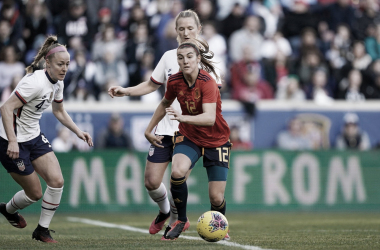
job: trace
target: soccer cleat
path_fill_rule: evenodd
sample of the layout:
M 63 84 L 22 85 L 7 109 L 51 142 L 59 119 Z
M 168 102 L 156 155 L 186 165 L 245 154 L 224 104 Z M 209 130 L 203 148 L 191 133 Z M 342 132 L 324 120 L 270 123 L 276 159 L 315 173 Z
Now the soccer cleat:
M 162 240 L 171 240 L 167 238 L 167 233 L 171 230 L 171 226 L 169 224 L 166 228 L 164 233 L 161 239 Z M 183 232 L 185 232 L 190 227 L 190 223 L 188 219 L 182 231 Z
M 227 233 L 223 239 L 221 240 L 229 241 L 230 239 L 230 237 L 228 233 Z
M 184 230 L 186 224 L 187 223 L 179 220 L 178 220 L 171 225 L 171 229 L 168 232 L 166 236 L 166 239 L 171 240 L 176 240 Z
M 7 212 L 6 209 L 6 204 L 4 203 L 0 203 L 0 213 L 3 214 L 8 221 L 11 225 L 17 228 L 25 228 L 27 225 L 27 223 L 23 217 L 17 212 L 13 214 Z
M 32 239 L 33 239 L 47 243 L 59 243 L 51 237 L 50 232 L 50 231 L 54 233 L 56 231 L 45 228 L 47 229 L 41 229 L 41 228 L 39 225 L 34 231 L 32 235 Z
M 151 224 L 149 229 L 149 233 L 151 234 L 155 234 L 162 230 L 163 226 L 164 226 L 165 222 L 170 216 L 170 212 L 166 214 L 159 212 L 159 213 L 156 218 Z
M 167 234 L 171 229 L 170 225 L 169 224 L 166 228 L 164 233 L 162 237 L 161 236 L 161 240 L 165 241 L 166 240 L 171 240 L 167 238 Z

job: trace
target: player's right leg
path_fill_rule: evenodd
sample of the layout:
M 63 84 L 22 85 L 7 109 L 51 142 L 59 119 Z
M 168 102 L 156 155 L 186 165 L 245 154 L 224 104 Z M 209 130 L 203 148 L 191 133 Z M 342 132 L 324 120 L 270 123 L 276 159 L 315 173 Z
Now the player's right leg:
M 42 194 L 40 181 L 34 170 L 29 158 L 28 142 L 23 143 L 19 143 L 19 158 L 14 160 L 7 155 L 8 141 L 0 137 L 0 160 L 3 166 L 12 177 L 23 189 L 15 194 L 9 202 L 0 204 L 0 211 L 6 218 L 12 226 L 19 228 L 24 228 L 27 224 L 25 220 L 17 211 L 20 210 L 34 203 L 41 198 Z

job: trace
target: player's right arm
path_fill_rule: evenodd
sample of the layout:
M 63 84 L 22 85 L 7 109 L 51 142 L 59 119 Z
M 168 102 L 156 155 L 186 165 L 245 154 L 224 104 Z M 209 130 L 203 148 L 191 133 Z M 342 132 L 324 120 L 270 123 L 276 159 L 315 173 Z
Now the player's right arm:
M 8 100 L 0 107 L 4 129 L 8 139 L 8 143 L 7 154 L 11 159 L 17 159 L 19 156 L 19 149 L 16 135 L 14 131 L 13 124 L 13 111 L 23 106 L 23 104 L 19 98 L 14 94 L 12 94 Z
M 138 85 L 137 86 L 124 88 L 120 86 L 111 86 L 108 91 L 108 93 L 113 99 L 113 97 L 132 96 L 142 96 L 148 94 L 157 90 L 161 85 L 160 85 L 153 83 L 150 79 L 147 81 L 143 82 Z
M 163 143 L 161 141 L 162 137 L 158 137 L 151 133 L 151 132 L 158 123 L 163 119 L 166 114 L 166 108 L 170 107 L 174 100 L 167 100 L 164 96 L 162 100 L 156 109 L 147 128 L 146 129 L 144 134 L 147 140 L 154 146 L 163 148 L 165 146 L 159 145 Z

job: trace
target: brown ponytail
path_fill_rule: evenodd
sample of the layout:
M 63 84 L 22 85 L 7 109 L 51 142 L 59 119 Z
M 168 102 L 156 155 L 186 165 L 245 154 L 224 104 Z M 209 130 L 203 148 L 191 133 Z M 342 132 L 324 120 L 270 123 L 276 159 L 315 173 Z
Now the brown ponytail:
M 44 43 L 40 49 L 38 53 L 35 57 L 33 62 L 27 67 L 26 68 L 26 72 L 27 74 L 32 73 L 36 70 L 40 69 L 40 62 L 47 54 L 50 50 L 54 48 L 62 45 L 58 43 L 57 36 L 53 35 L 51 35 L 47 37 Z M 54 55 L 49 55 L 48 59 L 49 58 L 50 58 Z
M 197 39 L 191 39 L 187 41 L 180 44 L 178 48 L 188 45 L 192 47 L 196 50 L 196 52 L 200 54 L 201 58 L 201 68 L 209 73 L 211 73 L 212 72 L 215 76 L 218 83 L 220 79 L 220 78 L 216 72 L 215 67 L 216 69 L 215 63 L 210 60 L 215 56 L 213 52 L 209 50 L 209 46 L 207 42 Z

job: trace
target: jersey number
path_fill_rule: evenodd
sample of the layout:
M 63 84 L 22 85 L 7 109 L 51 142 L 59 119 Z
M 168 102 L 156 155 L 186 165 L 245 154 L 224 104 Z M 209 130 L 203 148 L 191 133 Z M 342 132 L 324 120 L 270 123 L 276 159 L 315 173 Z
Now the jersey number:
M 215 149 L 219 151 L 219 161 L 222 162 L 228 162 L 228 159 L 227 158 L 229 154 L 229 148 L 227 147 L 222 147 L 224 148 L 219 147 Z
M 48 143 L 50 148 L 51 146 L 47 138 L 43 135 L 41 135 L 42 139 L 42 140 L 44 143 Z
M 42 108 L 43 105 L 45 101 L 44 99 L 42 102 L 35 106 L 37 108 L 36 112 L 37 111 Z
M 190 114 L 194 114 L 193 115 L 198 113 L 198 111 L 196 111 L 195 102 L 193 101 L 187 102 L 189 101 L 185 101 L 185 102 L 187 106 L 188 111 Z

